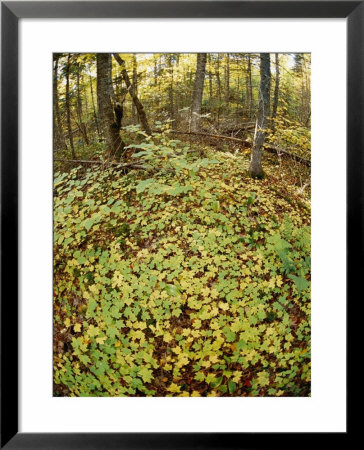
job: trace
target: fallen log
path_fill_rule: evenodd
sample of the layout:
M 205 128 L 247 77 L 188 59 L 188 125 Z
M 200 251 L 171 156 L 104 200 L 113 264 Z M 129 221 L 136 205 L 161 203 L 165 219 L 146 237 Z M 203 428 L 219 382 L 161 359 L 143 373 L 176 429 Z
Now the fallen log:
M 228 136 L 212 134 L 205 133 L 199 132 L 185 132 L 174 130 L 170 130 L 171 133 L 177 134 L 192 135 L 196 135 L 210 137 L 218 139 L 230 140 L 242 144 L 247 147 L 251 148 L 253 144 L 249 141 L 240 139 Z M 279 155 L 281 154 L 291 158 L 307 166 L 311 166 L 311 161 L 286 150 L 268 144 L 263 146 L 265 150 L 271 153 L 275 153 Z M 156 132 L 160 132 L 158 129 Z
M 228 140 L 239 143 L 247 147 L 251 148 L 253 144 L 249 141 L 240 139 L 228 136 L 221 135 L 211 134 L 200 132 L 185 132 L 174 130 L 170 130 L 170 132 L 175 134 L 192 135 L 211 137 L 217 139 L 221 139 Z M 295 154 L 287 150 L 282 149 L 278 147 L 267 144 L 263 146 L 266 151 L 277 154 L 278 156 L 283 155 L 295 160 L 306 166 L 311 167 L 311 161 Z M 77 162 L 85 164 L 87 163 L 94 164 L 103 164 L 108 165 L 107 163 L 100 161 L 73 160 L 61 159 L 53 159 L 56 161 L 77 163 Z M 110 165 L 117 165 L 123 167 L 129 167 L 134 168 L 143 169 L 147 170 L 148 168 L 144 166 L 131 163 L 121 163 L 113 162 L 109 164 Z M 151 130 L 154 132 L 161 133 L 161 130 Z
M 96 164 L 108 166 L 113 165 L 113 166 L 126 167 L 147 170 L 150 168 L 148 167 L 143 165 L 132 163 L 120 163 L 115 161 L 111 162 L 106 162 L 94 160 L 81 160 L 65 159 L 61 159 L 55 158 L 54 161 L 61 162 L 65 162 L 77 164 Z
M 237 134 L 238 133 L 241 131 L 252 129 L 254 129 L 256 125 L 256 123 L 254 122 L 250 122 L 246 123 L 242 123 L 239 127 L 232 128 L 228 128 L 221 130 L 222 132 L 227 133 Z
M 174 130 L 170 130 L 168 131 L 174 134 L 191 135 L 193 135 L 202 136 L 215 138 L 220 139 L 230 140 L 241 143 L 242 143 L 246 142 L 242 140 L 241 139 L 228 136 L 221 135 L 211 134 L 200 132 L 185 132 Z M 161 133 L 163 131 L 157 130 L 153 130 L 153 132 Z
M 279 155 L 281 154 L 297 161 L 304 165 L 308 166 L 309 168 L 311 165 L 311 161 L 307 159 L 301 157 L 293 153 L 286 150 L 281 149 L 277 147 L 266 145 L 268 146 L 263 146 L 265 150 L 271 153 L 275 153 Z

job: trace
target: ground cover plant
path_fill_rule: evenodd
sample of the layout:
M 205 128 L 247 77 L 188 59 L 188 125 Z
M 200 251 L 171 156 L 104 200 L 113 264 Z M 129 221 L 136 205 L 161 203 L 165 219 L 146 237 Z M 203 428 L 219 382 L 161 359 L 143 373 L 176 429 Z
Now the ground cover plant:
M 154 121 L 148 132 L 142 124 L 128 123 L 122 129 L 123 143 L 121 157 L 112 156 L 106 142 L 89 142 L 81 160 L 72 159 L 72 154 L 55 162 L 54 185 L 54 396 L 171 396 L 175 397 L 224 396 L 310 396 L 310 305 L 310 249 L 309 132 L 299 122 L 289 131 L 289 119 L 277 117 L 276 129 L 264 130 L 268 149 L 284 141 L 295 148 L 291 156 L 269 152 L 264 155 L 264 172 L 258 176 L 252 174 L 251 153 L 255 151 L 257 130 L 249 145 L 248 137 L 237 151 L 236 141 L 205 142 L 197 134 L 177 139 L 173 121 Z
M 74 169 L 68 174 L 55 174 L 55 321 L 61 325 L 57 341 L 61 350 L 55 357 L 55 380 L 71 395 L 207 395 L 300 395 L 308 393 L 310 374 L 310 298 L 309 294 L 310 252 L 309 207 L 282 186 L 267 173 L 266 180 L 255 180 L 248 176 L 246 159 L 214 151 L 211 158 L 189 158 L 181 156 L 169 160 L 165 168 L 151 178 L 135 170 L 121 178 L 118 169 Z M 276 195 L 280 188 L 286 195 Z

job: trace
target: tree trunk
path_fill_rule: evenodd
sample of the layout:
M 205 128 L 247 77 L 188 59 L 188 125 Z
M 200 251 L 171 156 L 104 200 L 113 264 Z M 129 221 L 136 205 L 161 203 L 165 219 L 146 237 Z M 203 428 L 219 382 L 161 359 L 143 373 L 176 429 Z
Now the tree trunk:
M 109 159 L 115 158 L 119 159 L 123 150 L 123 143 L 120 137 L 119 129 L 115 126 L 113 108 L 110 96 L 110 81 L 109 61 L 111 58 L 111 54 L 103 53 L 97 53 L 96 57 L 97 69 L 97 93 L 99 116 L 100 114 L 101 129 L 106 141 L 106 145 L 108 150 L 108 155 Z
M 213 94 L 212 77 L 211 60 L 211 56 L 212 55 L 208 54 L 208 59 L 209 63 L 208 68 L 209 86 L 209 105 L 210 111 L 212 110 Z
M 203 90 L 205 74 L 207 54 L 205 53 L 197 53 L 197 62 L 195 80 L 194 84 L 191 110 L 191 114 L 190 131 L 195 132 L 199 130 L 201 110 L 201 106 L 203 94 Z
M 74 159 L 77 159 L 74 146 L 72 129 L 71 122 L 70 100 L 70 72 L 71 58 L 71 54 L 68 54 L 66 66 L 66 86 L 65 99 L 65 103 L 67 118 L 68 135 L 70 143 L 71 152 Z
M 170 114 L 171 120 L 174 120 L 175 116 L 174 111 L 175 110 L 174 105 L 174 75 L 173 60 L 173 56 L 172 54 L 168 54 L 168 66 L 169 70 L 170 80 L 169 91 L 168 89 L 169 96 Z
M 78 63 L 77 68 L 77 76 L 76 80 L 77 90 L 77 113 L 81 132 L 85 141 L 88 146 L 90 144 L 89 143 L 86 126 L 83 122 L 82 117 L 82 105 L 80 87 L 80 66 Z
M 239 115 L 239 110 L 240 106 L 239 102 L 236 102 L 236 106 L 235 111 L 236 118 L 238 121 Z M 237 83 L 237 91 L 239 94 L 240 90 L 240 78 L 238 74 Z
M 230 81 L 230 58 L 228 53 L 226 56 L 225 75 L 225 100 L 227 108 L 229 104 L 230 90 L 230 85 L 229 87 Z
M 119 54 L 113 53 L 114 57 L 117 62 L 122 68 L 122 76 L 125 82 L 127 88 L 132 98 L 138 113 L 142 128 L 147 134 L 151 134 L 150 128 L 147 119 L 143 106 L 138 97 L 134 87 L 131 83 L 127 72 L 125 66 L 125 61 L 121 58 Z
M 253 103 L 252 92 L 252 83 L 251 62 L 251 58 L 249 54 L 248 57 L 248 71 L 246 79 L 246 94 L 247 104 L 248 118 L 252 118 Z
M 84 97 L 85 101 L 85 112 L 87 120 L 88 123 L 89 111 L 89 107 L 88 98 L 86 90 L 84 78 L 84 74 L 81 74 L 81 84 L 83 88 L 82 91 L 82 96 Z
M 310 78 L 308 75 L 309 71 L 310 73 L 310 68 L 309 61 L 304 60 L 304 67 L 305 87 L 305 115 L 304 124 L 306 127 L 309 126 L 311 115 L 310 94 L 311 90 L 310 83 Z
M 154 85 L 157 86 L 158 78 L 158 59 L 155 54 L 154 57 Z
M 96 110 L 94 97 L 93 84 L 93 80 L 90 74 L 89 76 L 90 84 L 91 96 L 93 112 L 93 114 L 95 121 L 97 132 L 99 139 L 101 136 L 101 134 L 99 126 L 99 119 Z
M 256 123 L 255 133 L 249 170 L 252 177 L 261 177 L 263 173 L 261 161 L 262 151 L 265 135 L 265 130 L 268 120 L 270 108 L 270 85 L 271 81 L 270 64 L 270 57 L 269 53 L 260 53 L 260 88 L 259 92 L 258 115 Z
M 133 66 L 132 81 L 136 94 L 137 94 L 138 87 L 137 86 L 137 61 L 136 56 L 137 55 L 133 54 Z M 132 123 L 135 124 L 137 123 L 137 113 L 136 108 L 134 102 L 132 104 Z
M 67 150 L 67 147 L 63 133 L 60 114 L 59 108 L 58 95 L 58 72 L 59 54 L 54 54 L 54 62 L 53 85 L 53 108 L 54 106 L 53 115 L 53 140 L 55 149 L 62 149 L 62 148 Z
M 273 124 L 274 126 L 274 120 L 276 116 L 277 112 L 279 95 L 279 83 L 280 79 L 279 64 L 279 56 L 276 52 L 275 57 L 276 74 L 275 81 L 275 86 L 273 102 L 272 114 L 272 118 Z
M 217 124 L 219 127 L 220 116 L 221 108 L 221 104 L 222 98 L 221 93 L 222 89 L 221 88 L 220 69 L 220 56 L 221 55 L 217 54 L 217 60 L 216 77 L 218 89 L 218 98 L 217 117 Z
M 111 55 L 110 58 L 108 60 L 108 88 L 110 97 L 113 103 L 116 103 L 117 101 L 114 91 L 112 73 L 112 60 Z

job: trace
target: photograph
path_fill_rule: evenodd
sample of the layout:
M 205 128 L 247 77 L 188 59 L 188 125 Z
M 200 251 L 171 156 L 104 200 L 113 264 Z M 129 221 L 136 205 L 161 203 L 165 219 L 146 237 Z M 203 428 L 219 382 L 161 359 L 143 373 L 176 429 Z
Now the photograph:
M 53 397 L 311 397 L 311 53 L 71 53 L 50 53 L 53 80 L 53 200 Z

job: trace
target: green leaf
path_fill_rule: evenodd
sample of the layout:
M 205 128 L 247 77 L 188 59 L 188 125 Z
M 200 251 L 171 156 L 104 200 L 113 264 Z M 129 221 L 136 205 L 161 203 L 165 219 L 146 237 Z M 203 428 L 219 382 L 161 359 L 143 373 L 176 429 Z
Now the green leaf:
M 79 358 L 82 363 L 86 365 L 90 363 L 91 363 L 91 362 L 90 358 L 86 355 L 80 355 Z
M 287 240 L 282 239 L 279 233 L 272 236 L 268 237 L 267 242 L 272 245 L 273 245 L 276 251 L 279 251 L 291 248 L 291 244 L 286 241 Z
M 230 380 L 228 382 L 228 388 L 230 393 L 233 394 L 235 392 L 236 388 L 236 383 L 234 381 Z
M 220 204 L 219 201 L 215 201 L 212 203 L 212 207 L 214 212 L 218 212 L 220 208 Z
M 152 370 L 149 369 L 145 367 L 143 367 L 138 371 L 138 375 L 144 382 L 148 383 L 153 379 L 153 375 Z
M 310 284 L 303 276 L 298 277 L 294 275 L 291 274 L 287 276 L 292 279 L 294 282 L 298 293 L 300 293 L 308 288 Z
M 202 372 L 198 372 L 195 376 L 194 378 L 198 381 L 204 381 L 205 377 L 203 373 Z
M 150 185 L 154 183 L 154 179 L 152 178 L 141 181 L 136 187 L 136 191 L 138 194 L 144 192 Z
M 165 288 L 166 291 L 168 295 L 173 296 L 178 296 L 180 292 L 179 291 L 178 287 L 174 285 L 168 284 L 167 284 Z
M 216 377 L 215 381 L 212 382 L 211 385 L 212 388 L 216 388 L 216 387 L 220 386 L 221 382 L 222 383 L 223 378 L 222 376 L 217 378 Z
M 229 330 L 226 330 L 224 333 L 226 337 L 226 341 L 230 343 L 230 342 L 234 342 L 236 338 L 236 333 Z

